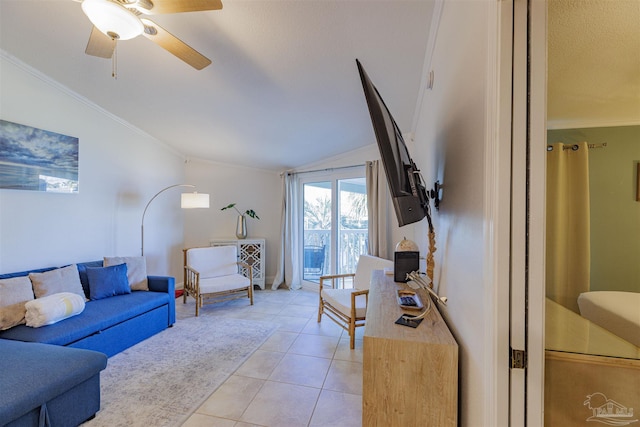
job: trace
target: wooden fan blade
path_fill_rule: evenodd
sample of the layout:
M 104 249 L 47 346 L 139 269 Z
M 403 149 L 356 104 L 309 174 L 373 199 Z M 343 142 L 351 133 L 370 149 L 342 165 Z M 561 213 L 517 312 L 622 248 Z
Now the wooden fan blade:
M 106 35 L 100 31 L 95 27 L 93 27 L 90 36 L 85 52 L 86 54 L 103 58 L 111 58 L 115 49 L 116 41 L 110 37 Z
M 141 19 L 145 27 L 144 36 L 160 46 L 196 69 L 200 70 L 211 64 L 211 60 L 207 58 L 155 23 L 147 19 Z
M 223 9 L 221 0 L 139 0 L 136 9 L 145 14 L 165 14 L 200 11 L 215 10 Z

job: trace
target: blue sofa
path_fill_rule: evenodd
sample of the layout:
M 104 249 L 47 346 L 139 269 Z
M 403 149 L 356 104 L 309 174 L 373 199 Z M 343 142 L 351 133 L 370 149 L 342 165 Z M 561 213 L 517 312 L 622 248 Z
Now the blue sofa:
M 99 408 L 100 391 L 99 386 L 99 373 L 106 365 L 106 359 L 175 324 L 175 278 L 162 276 L 148 276 L 149 291 L 135 291 L 127 294 L 86 302 L 84 312 L 51 325 L 35 328 L 19 325 L 0 332 L 0 390 L 0 425 L 21 426 L 43 425 L 62 426 L 74 426 L 94 415 Z M 103 266 L 102 260 L 77 264 L 81 282 L 86 295 L 90 296 L 86 268 Z M 27 275 L 31 272 L 44 272 L 54 268 L 41 269 L 0 275 L 0 279 Z M 19 380 L 30 377 L 31 381 Z M 101 359 L 105 362 L 101 368 Z

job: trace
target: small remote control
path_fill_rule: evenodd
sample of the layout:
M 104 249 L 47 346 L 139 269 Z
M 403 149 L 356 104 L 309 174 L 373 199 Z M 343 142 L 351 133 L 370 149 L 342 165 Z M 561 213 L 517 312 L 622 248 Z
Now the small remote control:
M 404 297 L 400 297 L 401 303 L 402 305 L 409 306 L 415 306 L 417 305 L 413 297 L 407 296 L 402 296 Z

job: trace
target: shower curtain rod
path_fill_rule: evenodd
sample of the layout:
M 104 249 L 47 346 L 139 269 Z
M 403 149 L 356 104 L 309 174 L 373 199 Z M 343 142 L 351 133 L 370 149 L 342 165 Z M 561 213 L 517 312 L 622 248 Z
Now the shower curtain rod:
M 571 150 L 576 151 L 580 148 L 577 144 L 563 144 L 563 151 L 571 149 Z M 589 149 L 607 148 L 607 143 L 605 142 L 606 143 L 602 143 L 596 144 L 597 143 L 587 145 Z M 547 151 L 553 151 L 553 146 L 549 144 L 547 147 Z
M 285 173 L 288 175 L 293 175 L 310 173 L 319 172 L 331 172 L 337 170 L 361 167 L 365 166 L 367 164 L 358 164 L 356 165 L 344 166 L 327 168 L 323 169 L 310 170 L 295 172 L 297 171 L 291 171 L 283 172 L 283 174 Z

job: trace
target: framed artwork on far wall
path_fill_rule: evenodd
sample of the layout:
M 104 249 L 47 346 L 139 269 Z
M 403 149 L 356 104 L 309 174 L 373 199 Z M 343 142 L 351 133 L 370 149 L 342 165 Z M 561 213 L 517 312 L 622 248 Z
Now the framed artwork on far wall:
M 64 193 L 78 193 L 78 166 L 79 138 L 60 134 L 3 120 L 0 120 L 0 189 L 28 190 Z

